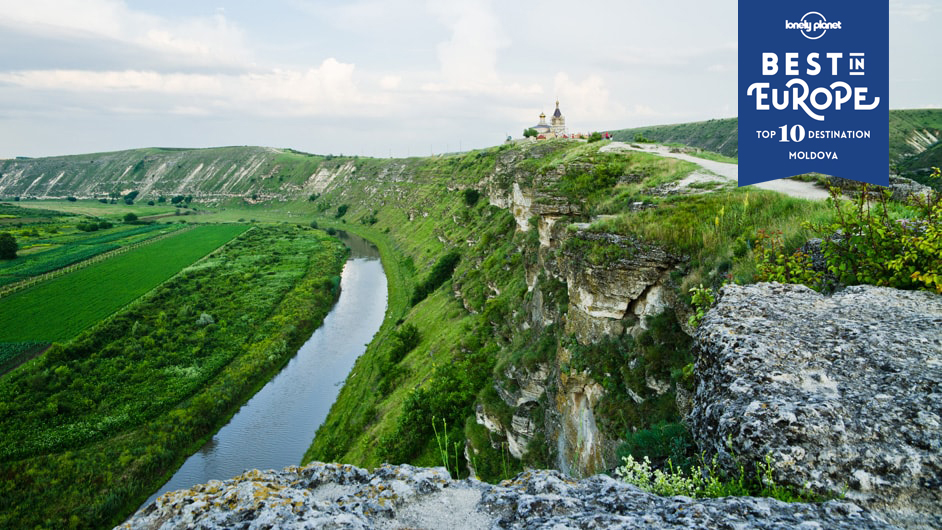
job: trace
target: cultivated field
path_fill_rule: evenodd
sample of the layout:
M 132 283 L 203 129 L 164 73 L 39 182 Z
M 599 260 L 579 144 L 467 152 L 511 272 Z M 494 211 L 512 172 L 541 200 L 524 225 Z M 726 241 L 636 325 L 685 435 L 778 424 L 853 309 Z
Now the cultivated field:
M 75 336 L 78 332 L 108 316 L 168 279 L 181 270 L 246 230 L 246 225 L 204 225 L 137 249 L 0 299 L 0 342 L 42 341 L 47 342 L 66 340 Z

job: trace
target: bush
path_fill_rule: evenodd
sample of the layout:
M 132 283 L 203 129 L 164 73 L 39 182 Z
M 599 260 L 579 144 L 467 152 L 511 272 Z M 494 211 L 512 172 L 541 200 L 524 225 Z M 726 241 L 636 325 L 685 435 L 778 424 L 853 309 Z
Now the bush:
M 603 138 L 600 132 L 592 132 L 588 139 L 588 143 L 592 143 L 594 142 L 601 141 Z
M 312 220 L 309 226 L 313 229 L 317 229 L 319 226 L 316 220 Z
M 469 207 L 474 207 L 477 203 L 480 197 L 480 193 L 474 189 L 465 189 L 463 193 L 464 199 L 465 204 Z
M 425 280 L 416 285 L 415 291 L 412 298 L 412 305 L 419 303 L 451 277 L 454 270 L 460 260 L 460 254 L 454 251 L 452 251 L 442 257 L 437 261 L 429 275 Z
M 138 221 L 138 216 L 132 212 L 128 212 L 123 218 L 124 222 L 127 223 L 132 223 L 136 221 Z
M 68 198 L 67 196 L 67 201 L 72 202 L 76 202 L 77 200 L 77 198 L 73 196 L 69 196 Z
M 391 363 L 397 363 L 418 345 L 421 340 L 421 336 L 419 331 L 415 325 L 409 323 L 404 325 L 393 334 L 392 343 L 392 347 L 389 353 L 389 359 Z
M 339 219 L 345 215 L 349 207 L 349 205 L 347 204 L 343 204 L 339 206 L 338 205 L 337 212 L 334 217 Z
M 822 248 L 829 272 L 833 274 L 839 284 L 847 285 L 868 284 L 904 289 L 927 289 L 942 293 L 942 193 L 936 192 L 911 200 L 915 214 L 908 219 L 893 219 L 890 214 L 889 200 L 891 192 L 885 189 L 875 192 L 865 183 L 859 196 L 852 202 L 842 200 L 838 188 L 832 188 L 829 203 L 835 208 L 836 218 L 833 223 L 811 226 L 823 239 Z M 814 277 L 809 259 L 790 264 L 797 272 L 785 271 L 796 277 L 797 281 L 814 288 L 814 283 L 806 280 Z M 939 171 L 935 168 L 933 175 L 938 179 Z
M 0 233 L 0 259 L 8 260 L 17 258 L 18 244 L 14 236 L 8 232 Z

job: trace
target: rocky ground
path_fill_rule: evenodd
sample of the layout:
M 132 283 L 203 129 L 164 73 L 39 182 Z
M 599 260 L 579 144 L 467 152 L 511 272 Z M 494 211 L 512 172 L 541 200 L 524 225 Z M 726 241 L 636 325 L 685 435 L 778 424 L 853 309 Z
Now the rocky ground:
M 698 500 L 682 497 L 658 497 L 604 475 L 575 482 L 554 471 L 531 471 L 496 486 L 473 480 L 452 481 L 444 468 L 418 468 L 406 465 L 381 467 L 372 473 L 352 466 L 316 463 L 303 468 L 293 467 L 280 471 L 251 471 L 225 482 L 215 481 L 186 490 L 164 494 L 118 528 L 126 529 L 217 528 L 259 529 L 264 528 L 464 528 L 621 528 L 644 529 L 674 528 L 695 529 L 736 528 L 792 529 L 797 528 L 855 529 L 892 528 L 879 517 L 850 503 L 835 501 L 819 504 L 788 504 L 773 500 L 748 497 Z
M 846 494 L 846 499 L 883 514 L 894 523 L 913 528 L 942 528 L 942 296 L 924 291 L 906 291 L 870 286 L 854 286 L 827 297 L 800 285 L 763 284 L 723 287 L 717 304 L 707 315 L 698 330 L 697 390 L 688 424 L 701 450 L 718 453 L 734 469 L 738 461 L 761 461 L 769 454 L 775 463 L 777 481 L 832 494 Z

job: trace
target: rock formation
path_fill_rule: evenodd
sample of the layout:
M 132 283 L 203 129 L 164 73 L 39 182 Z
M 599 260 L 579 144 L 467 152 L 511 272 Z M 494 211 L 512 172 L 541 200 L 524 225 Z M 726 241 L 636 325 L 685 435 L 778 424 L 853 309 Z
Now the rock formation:
M 801 286 L 764 283 L 746 286 L 726 286 L 721 290 L 718 304 L 706 316 L 698 331 L 697 389 L 688 423 L 702 451 L 719 453 L 727 466 L 735 468 L 738 462 L 762 461 L 768 454 L 776 464 L 776 481 L 835 495 L 846 493 L 847 499 L 886 515 L 890 521 L 910 527 L 942 527 L 942 295 L 869 286 L 853 286 L 828 297 Z
M 891 527 L 875 515 L 847 502 L 833 501 L 821 504 L 788 504 L 774 500 L 749 497 L 695 500 L 685 497 L 659 497 L 603 475 L 575 482 L 554 471 L 527 471 L 497 486 L 473 480 L 451 480 L 445 468 L 418 468 L 406 465 L 384 466 L 372 472 L 346 465 L 315 463 L 303 468 L 289 467 L 282 471 L 250 471 L 228 481 L 214 481 L 191 489 L 165 493 L 118 528 L 126 529 L 215 528 L 351 528 L 627 528 L 648 529 L 669 528 L 700 529 L 723 528 L 843 528 L 860 530 Z

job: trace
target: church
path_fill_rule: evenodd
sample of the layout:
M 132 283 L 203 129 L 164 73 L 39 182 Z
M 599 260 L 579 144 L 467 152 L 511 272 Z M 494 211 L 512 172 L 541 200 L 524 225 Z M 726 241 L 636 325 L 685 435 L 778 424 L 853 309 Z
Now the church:
M 565 119 L 559 107 L 559 102 L 557 99 L 555 110 L 549 124 L 547 124 L 545 112 L 540 114 L 540 120 L 538 124 L 532 127 L 538 134 L 546 138 L 556 138 L 566 136 L 566 130 Z

